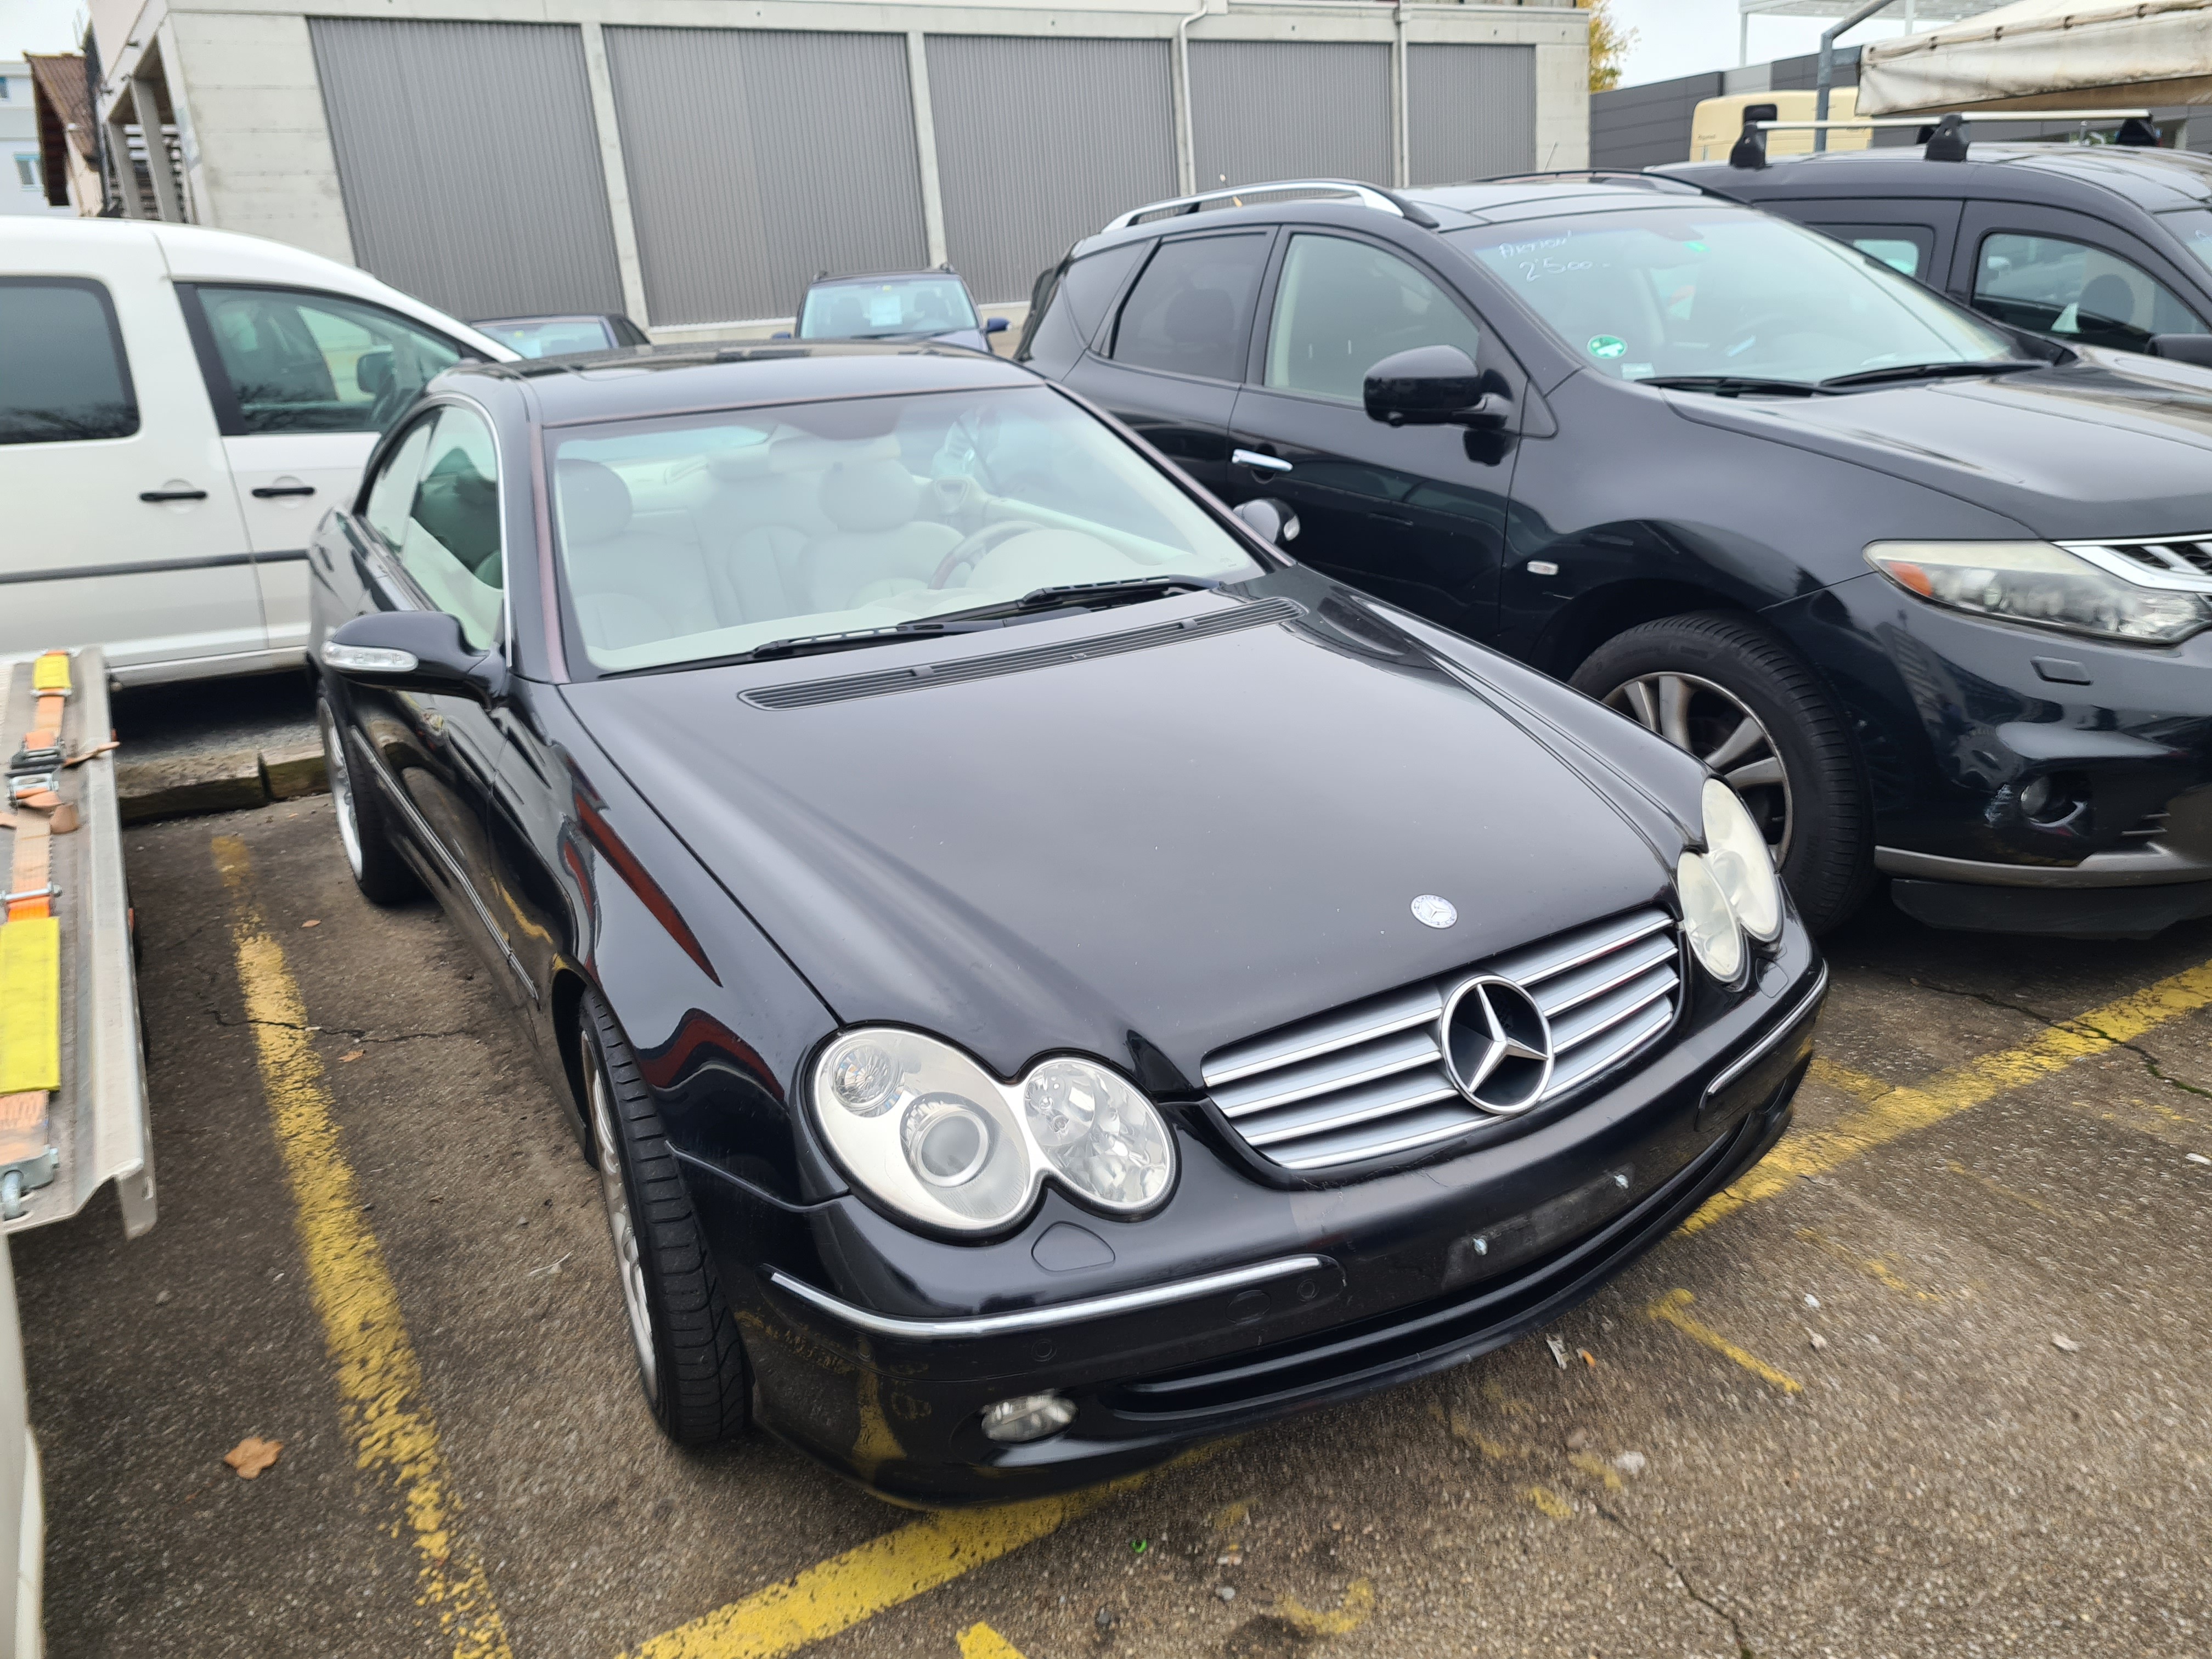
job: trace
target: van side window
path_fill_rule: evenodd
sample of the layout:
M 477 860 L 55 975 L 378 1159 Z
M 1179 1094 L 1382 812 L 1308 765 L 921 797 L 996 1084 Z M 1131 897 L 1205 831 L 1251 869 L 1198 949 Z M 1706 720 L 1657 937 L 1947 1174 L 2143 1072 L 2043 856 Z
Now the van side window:
M 458 618 L 465 641 L 479 649 L 490 647 L 497 637 L 503 585 L 497 462 L 492 433 L 480 416 L 465 409 L 447 406 L 436 415 L 398 549 L 398 561 L 437 608 Z
M 1133 367 L 1164 370 L 1231 383 L 1243 380 L 1254 303 L 1271 239 L 1264 233 L 1200 237 L 1163 242 L 1140 276 L 1121 310 L 1110 354 L 1115 360 Z
M 223 434 L 381 431 L 408 407 L 432 376 L 462 358 L 461 347 L 424 327 L 369 303 L 301 290 L 197 284 L 180 290 L 202 368 Z
M 2172 291 L 2136 264 L 2107 250 L 2057 237 L 2002 233 L 1984 238 L 1977 265 L 1973 297 L 1975 307 L 2009 325 L 2095 346 L 2141 352 L 2156 333 L 2202 334 L 2210 331 Z
M 1365 373 L 1376 362 L 1400 351 L 1431 345 L 1454 345 L 1474 359 L 1480 344 L 1478 328 L 1448 294 L 1407 262 L 1370 244 L 1340 237 L 1304 234 L 1293 236 L 1279 276 L 1267 350 L 1264 384 L 1269 387 L 1357 403 L 1363 398 Z
M 139 430 L 139 415 L 116 314 L 105 287 L 92 280 L 59 277 L 0 277 L 0 445 L 127 438 Z

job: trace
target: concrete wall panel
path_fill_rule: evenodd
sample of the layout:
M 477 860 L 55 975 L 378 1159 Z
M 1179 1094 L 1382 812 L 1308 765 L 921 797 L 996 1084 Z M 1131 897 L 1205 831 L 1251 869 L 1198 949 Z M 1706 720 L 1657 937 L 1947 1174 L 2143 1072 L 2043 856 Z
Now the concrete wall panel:
M 605 35 L 648 308 L 656 327 L 788 316 L 808 281 L 822 269 L 842 272 L 921 268 L 927 258 L 904 36 L 879 33 L 605 27 Z
M 319 18 L 307 20 L 357 262 L 386 282 L 464 318 L 622 308 L 622 292 L 579 33 L 574 26 Z
M 1389 46 L 1346 42 L 1194 41 L 1189 46 L 1194 168 L 1197 188 L 1300 178 L 1345 178 L 1388 185 L 1393 178 Z
M 1449 183 L 1528 170 L 1535 166 L 1536 88 L 1535 50 L 1533 46 L 1414 44 L 1408 47 L 1407 77 L 1409 182 L 1415 185 Z
M 1116 214 L 1176 192 L 1170 48 L 1163 41 L 932 35 L 926 45 L 948 256 L 981 301 L 1024 300 L 1041 270 Z

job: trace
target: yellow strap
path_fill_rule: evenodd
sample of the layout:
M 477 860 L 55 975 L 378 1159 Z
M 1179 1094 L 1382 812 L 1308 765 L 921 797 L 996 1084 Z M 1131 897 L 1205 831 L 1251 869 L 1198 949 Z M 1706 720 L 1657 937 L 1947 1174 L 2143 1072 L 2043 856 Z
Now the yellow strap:
M 0 927 L 0 1096 L 59 1089 L 59 922 L 56 918 L 44 917 L 15 920 Z
M 67 692 L 72 689 L 70 656 L 65 651 L 53 650 L 44 653 L 36 659 L 33 665 L 33 688 L 35 692 L 59 691 Z

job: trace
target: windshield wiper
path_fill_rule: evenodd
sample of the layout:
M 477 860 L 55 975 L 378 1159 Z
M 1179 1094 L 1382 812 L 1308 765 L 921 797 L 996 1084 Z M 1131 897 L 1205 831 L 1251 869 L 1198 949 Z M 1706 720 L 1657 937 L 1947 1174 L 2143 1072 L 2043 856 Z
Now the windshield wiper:
M 1646 377 L 1632 383 L 1662 388 L 1709 392 L 1727 397 L 1746 392 L 1760 392 L 1809 397 L 1821 395 L 1823 387 L 1834 382 L 1811 383 L 1788 380 L 1717 374 Z
M 1218 579 L 1182 575 L 1165 575 L 1040 587 L 1012 600 L 913 619 L 882 628 L 775 639 L 723 661 L 762 660 L 874 646 L 921 636 L 969 631 L 969 625 L 996 623 L 1054 611 L 1130 603 L 1181 592 L 1209 590 L 1221 586 Z
M 1982 361 L 1894 365 L 1864 370 L 1825 379 L 1819 385 L 1830 388 L 1870 385 L 1911 379 L 1991 375 L 2047 367 L 2047 363 L 2035 360 L 2003 359 Z

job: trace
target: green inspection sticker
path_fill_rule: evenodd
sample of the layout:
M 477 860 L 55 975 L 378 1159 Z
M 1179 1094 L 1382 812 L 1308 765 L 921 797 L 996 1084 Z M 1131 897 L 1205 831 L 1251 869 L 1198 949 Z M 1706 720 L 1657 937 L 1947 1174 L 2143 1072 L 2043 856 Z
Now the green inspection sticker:
M 1621 337 L 1607 334 L 1601 334 L 1590 337 L 1586 349 L 1594 358 L 1612 359 L 1621 357 L 1626 349 L 1625 341 Z

